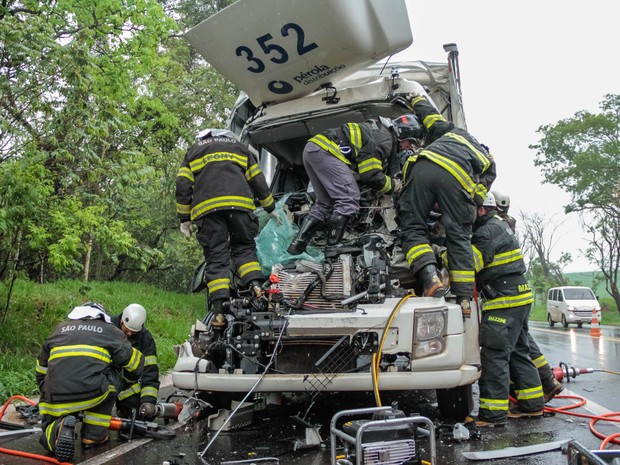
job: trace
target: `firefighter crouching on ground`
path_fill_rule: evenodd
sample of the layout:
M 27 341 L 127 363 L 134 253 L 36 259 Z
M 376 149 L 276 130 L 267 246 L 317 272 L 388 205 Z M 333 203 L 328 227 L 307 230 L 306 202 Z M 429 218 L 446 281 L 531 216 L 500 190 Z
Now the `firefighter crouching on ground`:
M 409 131 L 412 135 L 399 137 L 402 150 L 419 149 L 408 158 L 403 169 L 404 189 L 399 201 L 400 212 L 402 247 L 412 273 L 423 284 L 423 296 L 442 297 L 446 291 L 437 273 L 437 262 L 430 244 L 427 220 L 435 204 L 440 205 L 442 222 L 445 228 L 448 266 L 452 293 L 456 296 L 465 316 L 470 314 L 470 300 L 473 296 L 474 286 L 474 267 L 470 239 L 473 223 L 476 217 L 476 206 L 481 205 L 489 187 L 495 178 L 495 163 L 490 155 L 472 135 L 448 122 L 424 96 L 412 96 L 411 104 L 416 115 L 404 115 L 394 124 L 413 127 L 421 121 L 425 131 Z M 417 146 L 425 135 L 427 144 L 421 150 Z
M 230 299 L 231 258 L 243 287 L 251 287 L 256 295 L 260 296 L 263 277 L 256 253 L 255 237 L 258 232 L 258 221 L 254 214 L 256 197 L 266 212 L 272 214 L 275 208 L 275 203 L 260 167 L 248 148 L 230 131 L 218 129 L 206 129 L 197 136 L 197 140 L 188 150 L 179 169 L 176 180 L 176 206 L 181 225 L 181 232 L 189 239 L 192 233 L 191 224 L 196 224 L 198 229 L 196 237 L 203 249 L 206 263 L 205 272 L 209 298 L 212 306 L 213 315 L 210 324 L 215 330 L 223 330 L 227 325 L 224 313 L 224 302 Z
M 543 389 L 545 403 L 549 402 L 564 389 L 561 383 L 557 381 L 550 366 L 542 352 L 530 333 L 528 333 L 528 340 L 530 348 L 530 357 L 534 363 L 538 370 Z M 510 197 L 495 190 L 490 192 L 494 195 L 496 201 L 498 214 L 509 226 L 513 232 L 516 232 L 516 219 L 508 214 L 510 203 Z
M 336 128 L 329 129 L 309 139 L 304 148 L 303 155 L 303 162 L 316 196 L 316 202 L 302 223 L 299 231 L 287 250 L 290 255 L 298 255 L 303 253 L 314 234 L 323 225 L 327 224 L 327 246 L 335 246 L 340 242 L 350 218 L 359 212 L 360 192 L 356 174 L 361 185 L 367 186 L 381 194 L 399 193 L 402 188 L 400 180 L 391 178 L 384 174 L 383 170 L 392 155 L 396 156 L 397 142 L 393 133 L 379 120 L 370 120 L 362 123 L 348 123 Z
M 540 377 L 530 357 L 530 349 L 528 343 L 528 321 L 531 305 L 535 299 L 524 276 L 526 269 L 517 239 L 506 222 L 497 215 L 495 199 L 489 192 L 482 205 L 477 210 L 478 217 L 474 225 L 474 231 L 471 242 L 474 255 L 477 287 L 480 293 L 482 314 L 479 337 L 481 348 L 480 407 L 476 425 L 481 426 L 504 426 L 507 418 L 539 417 L 543 415 L 544 400 Z M 509 387 L 511 375 L 517 399 L 516 409 L 509 409 Z
M 117 327 L 122 330 L 133 347 L 141 352 L 144 357 L 144 369 L 139 381 L 125 382 L 122 390 L 118 395 L 116 404 L 117 416 L 124 418 L 131 418 L 131 409 L 136 409 L 139 419 L 150 420 L 156 416 L 156 406 L 159 384 L 159 373 L 157 359 L 156 344 L 150 332 L 144 325 L 147 317 L 146 311 L 142 305 L 134 303 L 127 306 L 122 313 L 111 318 L 112 323 Z
M 36 365 L 36 380 L 40 390 L 39 409 L 42 421 L 40 443 L 61 462 L 70 461 L 74 455 L 75 445 L 75 428 L 78 412 L 84 413 L 81 435 L 81 443 L 87 447 L 106 443 L 109 439 L 108 432 L 113 406 L 123 383 L 123 377 L 132 380 L 138 380 L 142 373 L 144 361 L 141 353 L 131 346 L 122 331 L 110 323 L 110 318 L 101 305 L 89 302 L 72 310 L 68 316 L 69 320 L 59 324 L 43 344 Z

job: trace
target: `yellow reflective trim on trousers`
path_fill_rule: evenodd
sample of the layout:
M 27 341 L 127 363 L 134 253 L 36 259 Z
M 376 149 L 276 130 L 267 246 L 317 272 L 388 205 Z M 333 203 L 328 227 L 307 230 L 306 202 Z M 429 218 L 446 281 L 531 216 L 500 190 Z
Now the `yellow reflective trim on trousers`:
M 133 372 L 134 371 L 139 367 L 141 358 L 142 358 L 142 353 L 138 350 L 132 347 L 132 354 L 129 361 L 122 367 L 125 369 L 129 372 Z
M 443 156 L 429 150 L 422 150 L 419 154 L 419 156 L 423 156 L 437 164 L 452 174 L 467 192 L 473 197 L 476 185 L 476 184 L 462 167 L 457 163 Z
M 142 388 L 141 395 L 141 397 L 144 397 L 149 396 L 157 398 L 158 394 L 158 389 L 150 386 L 145 386 L 147 387 Z
M 488 410 L 507 411 L 509 408 L 509 399 L 496 399 L 480 398 L 480 408 L 484 408 Z
M 242 265 L 238 268 L 241 279 L 242 278 L 249 273 L 255 271 L 259 271 L 260 273 L 261 269 L 260 264 L 257 262 L 249 262 L 247 263 Z
M 383 194 L 389 192 L 392 188 L 392 181 L 390 177 L 388 176 L 386 176 L 385 182 L 383 186 L 378 192 L 381 194 Z
M 537 357 L 537 358 L 532 360 L 537 369 L 539 369 L 544 366 L 548 364 L 548 363 L 544 355 L 539 356 L 541 357 Z
M 441 121 L 444 122 L 446 121 L 444 117 L 440 114 L 432 114 L 427 116 L 426 116 L 423 121 L 423 125 L 425 126 L 427 130 L 431 128 L 437 121 Z
M 191 170 L 187 167 L 181 167 L 178 172 L 177 177 L 184 177 L 188 179 L 193 183 L 195 179 Z
M 188 204 L 188 205 L 176 203 L 176 212 L 180 214 L 190 214 L 191 209 L 191 205 Z
M 434 254 L 432 249 L 429 244 L 422 244 L 411 247 L 405 256 L 409 265 L 416 259 L 425 254 L 428 253 Z
M 35 371 L 40 374 L 46 374 L 48 370 L 48 368 L 49 367 L 40 365 L 38 359 L 36 362 L 36 366 Z
M 145 356 L 145 366 L 154 365 L 158 364 L 157 363 L 157 356 L 155 355 Z
M 484 262 L 483 257 L 481 252 L 476 246 L 472 245 L 472 249 L 474 262 L 474 271 L 477 272 L 484 268 Z
M 111 363 L 111 357 L 109 353 L 105 348 L 83 344 L 81 345 L 70 345 L 51 348 L 49 360 L 47 361 L 51 361 L 59 358 L 80 356 L 84 356 L 94 358 L 103 361 L 107 363 Z
M 518 400 L 524 400 L 540 398 L 544 397 L 544 393 L 541 385 L 531 388 L 520 390 L 515 390 L 516 395 Z
M 227 289 L 230 285 L 230 279 L 228 278 L 222 278 L 214 280 L 207 282 L 208 290 L 211 294 L 212 293 L 218 290 L 225 289 Z
M 113 385 L 109 385 L 107 391 L 103 394 L 93 399 L 82 401 L 57 404 L 42 402 L 39 403 L 40 414 L 45 415 L 60 416 L 89 409 L 98 405 L 105 400 L 110 393 L 117 391 Z
M 134 383 L 133 385 L 126 389 L 122 391 L 118 394 L 118 400 L 124 400 L 131 396 L 135 394 L 139 394 L 141 391 L 141 387 L 139 383 Z
M 46 440 L 48 445 L 49 450 L 53 450 L 55 449 L 52 444 L 51 438 L 51 434 L 53 430 L 55 422 L 57 421 L 61 421 L 60 419 L 54 421 L 49 425 L 45 431 Z
M 500 297 L 486 301 L 483 305 L 482 309 L 484 311 L 522 306 L 533 303 L 535 298 L 531 292 L 526 293 L 513 296 L 506 296 Z
M 495 255 L 492 262 L 486 267 L 490 267 L 502 265 L 518 261 L 524 259 L 520 249 L 515 249 L 510 251 Z
M 219 162 L 226 161 L 230 161 L 239 164 L 245 171 L 247 168 L 248 161 L 247 157 L 237 154 L 229 152 L 217 152 L 207 154 L 200 158 L 192 161 L 189 164 L 191 171 L 194 173 L 201 170 L 203 168 L 209 163 Z
M 274 203 L 274 199 L 272 195 L 270 194 L 265 198 L 259 201 L 262 207 L 267 207 Z
M 83 423 L 108 428 L 110 425 L 111 416 L 109 415 L 86 411 L 84 415 Z
M 359 124 L 355 123 L 348 123 L 349 131 L 349 137 L 354 149 L 356 159 L 362 144 L 361 130 Z
M 351 166 L 351 163 L 341 152 L 339 145 L 322 135 L 317 135 L 308 140 L 314 143 L 337 158 L 344 163 Z
M 259 164 L 254 164 L 246 170 L 246 172 L 245 176 L 247 181 L 249 181 L 255 177 L 256 176 L 262 173 L 262 171 L 258 165 Z
M 255 205 L 253 199 L 239 196 L 222 196 L 209 199 L 202 202 L 195 206 L 191 211 L 191 216 L 192 220 L 205 213 L 217 208 L 228 207 L 235 207 L 244 208 L 252 211 L 255 210 Z
M 475 281 L 475 274 L 473 270 L 449 270 L 449 273 L 451 282 L 472 283 Z
M 380 170 L 384 169 L 379 159 L 375 158 L 371 158 L 358 163 L 358 173 L 361 174 L 368 172 L 375 169 Z
M 445 135 L 456 140 L 462 144 L 468 147 L 476 156 L 482 165 L 482 172 L 484 172 L 490 167 L 491 163 L 488 157 L 481 152 L 463 136 L 450 132 Z

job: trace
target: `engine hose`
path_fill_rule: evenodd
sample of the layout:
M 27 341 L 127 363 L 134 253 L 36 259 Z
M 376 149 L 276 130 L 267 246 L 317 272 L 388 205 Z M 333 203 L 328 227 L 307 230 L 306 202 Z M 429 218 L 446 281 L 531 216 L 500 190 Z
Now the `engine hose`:
M 0 453 L 39 460 L 51 463 L 58 465 L 73 465 L 69 462 L 59 462 L 57 459 L 43 455 L 36 454 L 27 452 L 9 449 L 0 447 Z M 36 402 L 29 399 L 24 396 L 18 395 L 14 395 L 9 398 L 4 404 L 0 412 L 0 419 L 1 421 L 7 409 L 12 401 L 17 399 L 24 401 L 32 406 L 36 406 Z
M 414 296 L 414 294 L 410 293 L 401 298 L 394 308 L 389 316 L 380 341 L 377 352 L 373 354 L 373 360 L 371 373 L 373 382 L 373 388 L 376 402 L 378 407 L 382 407 L 379 390 L 379 375 L 383 346 L 389 329 L 394 318 L 404 303 L 410 298 Z

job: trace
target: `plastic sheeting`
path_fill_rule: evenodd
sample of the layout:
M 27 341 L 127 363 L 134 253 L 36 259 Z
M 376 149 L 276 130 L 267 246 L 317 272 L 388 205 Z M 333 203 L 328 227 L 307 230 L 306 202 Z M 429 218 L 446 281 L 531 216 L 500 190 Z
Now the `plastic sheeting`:
M 299 255 L 291 255 L 287 253 L 287 248 L 295 237 L 299 229 L 292 221 L 292 216 L 285 204 L 288 194 L 277 202 L 274 212 L 282 221 L 280 223 L 265 212 L 256 212 L 259 222 L 259 234 L 256 240 L 258 261 L 260 262 L 263 274 L 267 275 L 271 274 L 272 266 L 276 264 L 288 264 L 300 259 L 308 260 L 316 262 L 321 262 L 324 258 L 322 250 L 312 245 L 308 246 L 306 252 Z

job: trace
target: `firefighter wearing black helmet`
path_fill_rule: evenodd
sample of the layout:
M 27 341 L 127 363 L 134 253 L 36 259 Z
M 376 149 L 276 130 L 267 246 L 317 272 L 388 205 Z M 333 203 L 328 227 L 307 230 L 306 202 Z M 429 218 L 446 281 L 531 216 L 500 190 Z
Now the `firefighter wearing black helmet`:
M 275 202 L 261 169 L 246 145 L 232 132 L 218 129 L 206 129 L 199 134 L 196 141 L 188 150 L 182 162 L 176 178 L 176 201 L 177 213 L 181 223 L 181 232 L 189 239 L 192 233 L 192 222 L 198 227 L 196 238 L 203 248 L 206 264 L 205 270 L 209 299 L 212 305 L 213 317 L 210 324 L 216 329 L 223 330 L 227 324 L 224 315 L 224 302 L 230 298 L 231 260 L 243 287 L 250 287 L 259 295 L 263 279 L 260 265 L 257 258 L 255 238 L 258 232 L 258 221 L 254 214 L 256 199 L 268 214 L 275 210 Z
M 360 123 L 349 123 L 322 132 L 309 139 L 304 148 L 303 162 L 316 195 L 316 202 L 304 220 L 297 235 L 288 248 L 288 253 L 295 255 L 303 253 L 314 234 L 320 227 L 327 225 L 327 246 L 334 246 L 341 240 L 349 220 L 359 211 L 360 192 L 358 184 L 369 187 L 380 194 L 399 193 L 402 186 L 399 180 L 386 175 L 384 171 L 391 156 L 396 154 L 398 144 L 389 128 L 391 122 L 373 119 Z
M 438 275 L 436 258 L 430 244 L 427 220 L 433 208 L 439 208 L 446 234 L 447 260 L 452 293 L 456 296 L 465 316 L 471 312 L 469 303 L 474 291 L 474 265 L 470 242 L 472 226 L 476 216 L 476 206 L 481 204 L 495 177 L 495 163 L 490 155 L 472 135 L 448 122 L 424 96 L 412 95 L 411 106 L 424 129 L 422 138 L 415 122 L 395 120 L 395 124 L 412 127 L 409 132 L 405 131 L 398 137 L 403 150 L 416 150 L 407 160 L 403 169 L 404 189 L 399 201 L 403 250 L 412 272 L 422 284 L 424 296 L 441 297 L 447 292 Z

